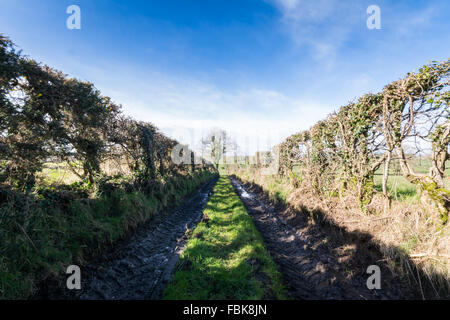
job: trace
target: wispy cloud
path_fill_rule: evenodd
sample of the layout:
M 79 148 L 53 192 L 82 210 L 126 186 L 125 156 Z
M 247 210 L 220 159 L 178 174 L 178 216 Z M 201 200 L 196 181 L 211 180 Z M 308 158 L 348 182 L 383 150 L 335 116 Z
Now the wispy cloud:
M 274 4 L 282 13 L 284 19 L 298 22 L 301 21 L 319 22 L 333 14 L 333 11 L 337 3 L 336 1 L 328 0 L 304 1 L 306 0 L 267 0 Z
M 167 134 L 180 141 L 195 147 L 202 135 L 211 127 L 220 127 L 231 133 L 237 140 L 244 152 L 252 153 L 258 150 L 268 149 L 289 135 L 302 129 L 306 129 L 315 122 L 325 117 L 329 110 L 326 106 L 307 99 L 289 97 L 282 93 L 275 90 L 249 85 L 239 89 L 230 89 L 226 90 L 213 84 L 192 77 L 178 76 L 147 70 L 139 71 L 131 67 L 117 66 L 113 63 L 107 63 L 111 67 L 80 65 L 84 72 L 96 76 L 93 81 L 103 94 L 110 96 L 115 101 L 122 104 L 125 113 L 136 119 L 151 122 Z M 110 74 L 117 74 L 121 77 L 111 77 Z
M 307 1 L 303 0 L 266 0 L 279 10 L 281 14 L 280 22 L 283 28 L 289 35 L 295 44 L 299 49 L 308 49 L 313 59 L 329 67 L 333 66 L 339 52 L 345 41 L 349 38 L 356 19 L 352 18 L 350 19 L 343 14 L 348 8 L 348 4 L 343 3 L 342 1 L 330 0 Z
M 220 127 L 231 133 L 245 151 L 251 153 L 261 149 L 267 149 L 291 134 L 300 130 L 308 128 L 311 124 L 325 116 L 329 111 L 326 107 L 315 102 L 299 99 L 290 98 L 279 92 L 260 88 L 252 88 L 226 91 L 208 83 L 201 83 L 193 79 L 178 79 L 166 77 L 164 81 L 154 81 L 143 79 L 138 79 L 134 74 L 133 79 L 140 84 L 124 89 L 117 90 L 105 83 L 101 90 L 125 106 L 123 111 L 137 119 L 152 122 L 166 133 L 180 141 L 195 147 L 204 132 L 213 127 Z
M 241 11 L 237 11 L 226 2 L 205 6 L 197 2 L 173 1 L 185 9 L 172 15 L 173 3 L 144 1 L 130 7 L 122 0 L 115 7 L 102 2 L 79 1 L 83 8 L 85 23 L 81 32 L 68 32 L 58 10 L 45 10 L 52 6 L 63 6 L 58 0 L 47 1 L 45 5 L 28 0 L 19 8 L 8 0 L 0 12 L 0 27 L 12 37 L 32 57 L 79 78 L 93 82 L 102 92 L 124 106 L 124 113 L 140 120 L 150 121 L 178 140 L 194 145 L 207 128 L 217 126 L 232 132 L 241 139 L 241 145 L 252 140 L 250 152 L 278 143 L 282 138 L 312 125 L 340 106 L 365 93 L 378 91 L 387 83 L 398 78 L 430 59 L 439 60 L 448 58 L 449 45 L 448 16 L 449 2 L 445 0 L 411 1 L 380 0 L 382 29 L 370 31 L 366 28 L 367 6 L 372 2 L 362 1 L 322 0 L 263 0 L 276 10 L 268 10 L 267 6 L 255 1 L 240 2 Z M 117 25 L 118 18 L 125 19 Z M 36 39 L 36 34 L 46 35 Z M 105 23 L 94 25 L 97 20 Z M 49 15 L 54 18 L 41 19 Z
M 412 37 L 417 36 L 418 32 L 422 31 L 430 26 L 434 19 L 438 18 L 440 9 L 436 4 L 426 7 L 419 10 L 410 10 L 406 12 L 398 8 L 396 9 L 397 13 L 394 20 L 393 17 L 392 19 L 385 21 L 391 25 L 392 25 L 392 31 L 398 36 L 403 37 L 408 36 Z

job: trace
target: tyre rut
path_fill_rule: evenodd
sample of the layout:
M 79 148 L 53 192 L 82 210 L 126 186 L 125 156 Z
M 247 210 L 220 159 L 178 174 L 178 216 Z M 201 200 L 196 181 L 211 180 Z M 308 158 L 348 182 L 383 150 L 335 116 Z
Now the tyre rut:
M 119 243 L 107 254 L 99 260 L 82 268 L 81 272 L 82 278 L 82 286 L 80 290 L 59 290 L 55 293 L 47 294 L 48 299 L 72 299 L 91 300 L 104 299 L 113 300 L 117 299 L 124 300 L 160 299 L 164 289 L 178 261 L 179 257 L 185 246 L 189 232 L 201 219 L 203 210 L 217 180 L 213 179 L 202 187 L 192 196 L 170 212 L 168 216 L 160 223 L 156 225 L 147 224 L 138 230 L 131 238 Z M 65 287 L 65 283 L 61 283 L 59 287 Z
M 246 190 L 239 180 L 231 176 L 230 179 L 236 192 L 240 197 L 262 236 L 267 248 L 275 262 L 279 267 L 289 292 L 290 297 L 294 299 L 394 299 L 417 298 L 416 294 L 405 286 L 403 282 L 393 276 L 386 267 L 378 260 L 372 262 L 382 267 L 382 290 L 368 290 L 366 282 L 369 275 L 365 272 L 368 265 L 364 265 L 367 261 L 358 264 L 354 262 L 359 257 L 353 257 L 344 262 L 341 261 L 336 249 L 341 249 L 342 244 L 338 243 L 329 244 L 330 237 L 316 226 L 310 226 L 306 222 L 294 225 L 288 223 L 274 207 L 265 203 L 259 195 Z

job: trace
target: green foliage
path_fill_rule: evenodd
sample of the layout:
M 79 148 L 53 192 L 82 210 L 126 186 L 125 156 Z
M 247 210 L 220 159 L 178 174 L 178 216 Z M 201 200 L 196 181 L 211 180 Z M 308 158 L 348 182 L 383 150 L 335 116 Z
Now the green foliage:
M 450 209 L 450 204 L 446 192 L 437 190 L 444 190 L 444 178 L 450 140 L 450 119 L 449 108 L 450 94 L 448 90 L 450 71 L 450 61 L 434 62 L 420 68 L 418 73 L 409 73 L 405 78 L 388 84 L 380 93 L 364 95 L 356 101 L 342 107 L 324 120 L 317 123 L 308 130 L 292 135 L 279 145 L 279 174 L 299 183 L 307 183 L 317 193 L 323 196 L 354 194 L 363 211 L 371 201 L 376 190 L 373 177 L 382 164 L 389 165 L 393 155 L 397 155 L 398 164 L 405 178 L 415 186 L 429 209 L 433 211 L 438 211 L 441 216 L 447 217 Z M 431 168 L 429 173 L 416 173 L 408 164 L 403 142 L 413 139 L 422 139 L 426 136 L 432 141 Z M 301 172 L 301 181 L 293 173 L 294 167 Z M 429 185 L 431 180 L 435 188 L 431 191 L 423 185 Z
M 152 186 L 151 181 L 160 176 L 178 174 L 186 170 L 205 169 L 206 165 L 197 167 L 193 164 L 174 165 L 170 158 L 170 152 L 177 142 L 163 135 L 150 123 L 136 121 L 121 115 L 121 107 L 113 103 L 110 98 L 102 95 L 93 84 L 68 77 L 58 71 L 42 65 L 15 52 L 11 41 L 0 36 L 0 163 L 0 180 L 23 190 L 31 190 L 36 182 L 36 176 L 42 169 L 44 163 L 50 159 L 55 162 L 65 162 L 78 177 L 83 180 L 87 179 L 92 188 L 102 175 L 100 164 L 108 160 L 117 163 L 127 162 L 130 171 L 136 180 L 141 183 L 142 188 L 150 190 Z
M 23 194 L 12 189 L 4 188 L 0 189 L 0 233 L 2 237 L 0 244 L 0 299 L 20 299 L 27 298 L 34 293 L 40 282 L 46 279 L 64 276 L 66 267 L 71 264 L 83 265 L 86 255 L 97 254 L 133 229 L 147 221 L 158 218 L 158 214 L 165 207 L 179 203 L 186 195 L 192 192 L 201 184 L 211 179 L 216 173 L 205 171 L 172 178 L 168 183 L 160 184 L 161 192 L 168 200 L 164 201 L 156 194 L 144 194 L 135 187 L 133 191 L 125 182 L 117 183 L 118 178 L 100 183 L 95 195 L 82 184 L 75 184 L 48 189 L 42 188 L 31 194 Z
M 0 298 L 27 298 L 34 292 L 40 280 L 60 275 L 66 266 L 73 263 L 82 264 L 86 253 L 91 254 L 98 252 L 121 237 L 129 230 L 156 216 L 164 208 L 177 203 L 201 184 L 217 173 L 211 165 L 174 164 L 170 156 L 173 148 L 178 142 L 163 135 L 151 123 L 141 122 L 125 117 L 121 113 L 121 107 L 113 103 L 110 98 L 102 95 L 93 84 L 68 77 L 62 73 L 19 54 L 10 40 L 0 34 L 0 278 Z M 59 184 L 53 179 L 41 179 L 43 166 L 48 162 L 59 167 L 62 162 L 79 180 L 71 184 Z M 115 174 L 101 169 L 104 164 L 114 164 L 120 168 Z

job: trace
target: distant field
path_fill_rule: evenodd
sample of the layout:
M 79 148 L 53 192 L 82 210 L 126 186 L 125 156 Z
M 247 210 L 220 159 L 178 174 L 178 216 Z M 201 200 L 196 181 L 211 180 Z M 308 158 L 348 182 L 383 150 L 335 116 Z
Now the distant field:
M 71 184 L 81 180 L 70 168 L 68 164 L 64 162 L 48 162 L 44 164 L 43 170 L 39 173 L 38 178 L 42 179 L 45 184 Z M 107 174 L 112 175 L 119 173 L 123 174 L 127 174 L 126 163 L 122 163 L 120 168 L 114 163 L 110 161 L 107 161 L 101 164 L 102 172 Z M 71 163 L 75 166 L 78 167 L 77 171 L 81 173 L 81 165 L 78 165 L 74 162 Z
M 388 189 L 393 199 L 404 201 L 416 201 L 418 198 L 416 187 L 404 178 L 397 163 L 391 165 L 388 181 Z M 409 161 L 416 173 L 427 174 L 431 165 L 431 161 L 428 159 L 417 159 Z M 375 189 L 381 192 L 382 190 L 382 175 L 383 167 L 381 166 L 375 173 L 374 179 Z M 445 178 L 444 182 L 445 188 L 450 189 L 450 161 L 447 161 L 446 165 Z M 300 176 L 301 174 L 301 170 L 298 166 L 294 166 L 293 171 L 294 174 Z M 223 174 L 226 170 L 224 165 L 221 165 L 218 170 Z M 282 199 L 287 195 L 280 195 Z M 247 166 L 242 164 L 241 167 L 245 168 Z
M 416 187 L 405 179 L 399 170 L 395 170 L 395 168 L 391 168 L 387 186 L 390 194 L 394 199 L 399 200 L 403 200 L 412 201 L 417 200 L 418 196 L 417 195 Z M 410 161 L 410 162 L 415 172 L 424 174 L 428 173 L 431 163 L 429 159 L 418 159 Z M 382 188 L 382 173 L 383 167 L 376 171 L 374 178 L 375 189 L 381 192 Z M 447 161 L 446 166 L 447 168 L 445 172 L 446 174 L 444 182 L 446 188 L 449 189 L 450 187 L 450 161 Z
M 58 184 L 70 184 L 77 181 L 80 181 L 80 179 L 77 175 L 72 172 L 66 163 L 51 163 L 49 162 L 44 164 L 44 168 L 38 176 L 44 183 L 49 184 L 57 183 Z
M 407 181 L 400 172 L 399 169 L 392 165 L 388 181 L 388 189 L 393 199 L 400 200 L 414 201 L 417 200 L 417 194 L 415 186 Z M 40 175 L 45 183 L 52 184 L 52 183 L 65 184 L 70 184 L 77 181 L 80 181 L 79 177 L 72 172 L 66 163 L 46 163 Z M 429 159 L 418 160 L 418 159 L 410 162 L 413 166 L 414 171 L 418 173 L 427 173 L 431 164 Z M 382 167 L 376 171 L 374 178 L 375 189 L 381 192 L 382 188 L 381 184 L 382 180 Z M 447 164 L 445 183 L 445 188 L 450 189 L 450 160 Z M 219 171 L 222 175 L 226 173 L 225 165 L 219 165 Z M 299 170 L 296 166 L 293 171 L 298 174 Z

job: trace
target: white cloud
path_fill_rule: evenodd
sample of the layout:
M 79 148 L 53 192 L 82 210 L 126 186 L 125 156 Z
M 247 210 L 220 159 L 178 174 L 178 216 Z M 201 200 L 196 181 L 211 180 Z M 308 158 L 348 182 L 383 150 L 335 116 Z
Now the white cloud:
M 289 135 L 309 127 L 319 120 L 325 117 L 330 110 L 323 105 L 297 97 L 289 97 L 280 92 L 264 88 L 244 87 L 238 90 L 234 89 L 224 90 L 211 83 L 191 78 L 170 76 L 165 74 L 154 72 L 145 72 L 123 67 L 119 70 L 106 69 L 98 65 L 90 71 L 84 64 L 85 72 L 95 76 L 92 80 L 102 92 L 124 106 L 124 113 L 138 120 L 152 122 L 164 132 L 181 142 L 195 147 L 204 132 L 212 127 L 220 127 L 231 133 L 237 140 L 244 152 L 252 153 L 258 150 L 268 149 Z M 110 74 L 117 74 L 121 77 L 111 77 Z
M 300 0 L 266 0 L 277 8 L 281 14 L 281 23 L 282 27 L 299 49 L 308 48 L 311 52 L 312 58 L 329 68 L 333 67 L 340 49 L 344 43 L 350 36 L 355 23 L 359 20 L 357 16 L 347 16 L 350 10 L 349 5 L 341 1 L 331 0 L 318 0 L 314 1 Z
M 313 1 L 297 0 L 268 0 L 272 3 L 283 13 L 283 18 L 287 20 L 302 21 L 315 21 L 322 20 L 332 15 L 337 1 L 327 0 L 317 0 Z
M 130 63 L 126 64 L 122 61 L 102 60 L 92 65 L 73 56 L 63 58 L 57 66 L 74 76 L 91 81 L 105 95 L 109 96 L 117 103 L 122 104 L 124 113 L 138 120 L 152 122 L 164 132 L 183 143 L 193 146 L 201 139 L 201 134 L 211 127 L 220 127 L 230 132 L 237 140 L 244 152 L 253 153 L 258 150 L 267 149 L 280 142 L 286 137 L 294 133 L 308 128 L 332 111 L 330 107 L 301 96 L 288 96 L 279 91 L 268 88 L 245 84 L 246 81 L 241 79 L 229 87 L 238 89 L 225 89 L 214 84 L 218 79 L 214 71 L 205 76 L 177 74 L 173 72 L 158 72 L 148 67 L 142 69 Z M 323 48 L 324 54 L 330 49 Z
M 177 84 L 173 83 L 168 87 L 161 87 L 146 83 L 148 90 L 116 92 L 110 94 L 115 100 L 123 103 L 125 112 L 137 119 L 152 122 L 167 134 L 180 141 L 195 147 L 204 132 L 212 127 L 219 127 L 228 131 L 237 139 L 240 146 L 250 153 L 263 149 L 267 149 L 280 142 L 289 135 L 309 127 L 319 120 L 325 117 L 328 111 L 325 107 L 317 104 L 287 97 L 278 92 L 259 89 L 235 92 L 226 92 L 209 85 L 190 87 L 186 84 Z M 244 146 L 248 140 L 250 146 Z M 106 88 L 105 93 L 109 92 Z
M 438 12 L 434 6 L 430 6 L 425 9 L 415 12 L 408 11 L 407 13 L 402 13 L 400 17 L 398 15 L 394 21 L 386 21 L 391 23 L 394 27 L 394 31 L 400 36 L 410 36 L 412 37 L 417 36 L 417 32 L 422 29 L 428 27 L 430 23 L 437 14 Z

